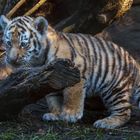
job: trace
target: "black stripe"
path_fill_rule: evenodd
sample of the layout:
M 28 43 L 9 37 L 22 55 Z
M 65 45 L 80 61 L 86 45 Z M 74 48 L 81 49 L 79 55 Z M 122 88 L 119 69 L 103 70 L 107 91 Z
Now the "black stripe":
M 82 39 L 83 40 L 85 45 L 83 46 L 86 58 L 87 58 L 88 61 L 89 59 L 89 65 L 91 62 L 90 57 L 89 44 L 88 45 L 89 41 L 89 36 L 84 35 L 82 34 L 78 34 Z M 88 40 L 87 41 L 87 39 L 88 39 Z
M 23 25 L 28 28 L 29 28 L 25 21 L 24 21 L 20 19 L 18 23 L 19 23 Z
M 45 61 L 46 59 L 45 63 L 47 63 L 48 59 L 48 55 L 50 48 L 50 43 L 48 39 L 46 39 L 46 51 L 45 49 L 46 53 L 45 52 L 46 56 L 45 54 Z
M 93 72 L 91 77 L 92 79 L 90 80 L 92 84 L 92 91 L 94 93 L 96 92 L 96 89 L 95 89 L 95 81 L 96 79 L 94 81 L 95 71 L 94 70 L 95 67 L 98 67 L 97 60 L 100 59 L 98 55 L 99 55 L 99 52 L 101 52 L 99 51 L 99 47 L 97 46 L 97 42 L 95 38 L 90 37 L 90 40 L 92 45 L 92 48 L 93 48 L 93 63 L 92 66 L 93 66 Z M 101 63 L 99 62 L 99 63 Z M 92 81 L 91 80 L 92 80 Z
M 11 26 L 15 25 L 13 26 L 15 26 L 17 22 L 17 20 L 13 20 L 10 25 Z
M 56 56 L 57 53 L 59 49 L 59 48 L 58 46 L 55 50 L 54 56 Z
M 25 26 L 19 23 L 16 24 L 17 27 L 22 29 L 23 30 L 27 31 L 27 26 Z
M 124 77 L 123 78 L 123 73 L 122 76 L 121 75 L 120 79 L 118 79 L 122 65 L 122 61 L 120 55 L 120 50 L 118 49 L 114 50 L 117 51 L 115 53 L 117 56 L 117 61 L 115 58 L 115 67 L 118 69 L 116 65 L 118 61 L 119 63 L 119 69 L 117 73 L 115 69 L 114 72 L 114 74 L 112 76 L 112 81 L 110 83 L 110 85 L 109 85 L 107 90 L 103 92 L 105 93 L 102 94 L 102 97 L 107 96 L 105 95 L 115 87 L 117 87 L 117 85 L 121 82 Z M 106 88 L 104 86 L 101 88 Z M 114 47 L 113 45 L 112 47 Z
M 130 106 L 122 107 L 115 109 L 111 110 L 114 112 L 121 113 L 125 113 L 123 112 L 129 109 L 131 109 L 131 104 Z
M 122 104 L 127 103 L 129 102 L 125 99 L 121 99 L 123 100 L 118 100 L 112 104 L 112 106 L 116 106 L 121 103 L 124 103 Z
M 123 91 L 123 90 L 128 84 L 128 80 L 126 80 L 124 84 L 123 82 L 123 85 L 121 87 L 113 89 L 110 93 L 111 94 L 105 94 L 107 95 L 102 98 L 107 101 L 108 101 L 110 97 L 111 98 L 114 94 L 115 95 L 119 92 Z
M 34 39 L 33 41 L 33 43 L 35 50 L 37 47 L 37 43 Z
M 84 48 L 84 55 L 86 58 L 86 66 L 84 72 L 83 70 L 83 75 L 88 69 L 89 74 L 88 72 L 89 76 L 92 72 L 93 73 L 92 69 L 90 68 L 94 66 L 92 65 L 91 61 L 92 63 L 90 55 L 90 51 L 89 46 L 90 48 L 89 44 L 92 45 L 90 41 L 90 40 L 89 36 L 83 35 L 84 34 L 79 34 L 78 33 L 79 37 L 81 37 L 81 39 L 82 39 L 84 43 L 82 47 Z M 91 77 L 92 79 L 92 76 Z M 90 88 L 89 89 L 90 91 Z
M 83 45 L 81 43 L 79 38 L 80 38 L 79 34 L 78 34 L 74 37 L 76 37 L 77 42 L 79 45 L 81 53 L 84 54 Z
M 72 37 L 72 34 L 71 36 L 70 34 L 69 39 L 71 42 L 72 49 L 74 52 L 74 56 L 76 59 L 77 55 L 77 52 L 75 46 L 74 41 Z
M 75 51 L 73 47 L 74 47 L 69 38 L 69 35 L 71 34 L 66 35 L 68 34 L 64 33 L 62 34 L 64 38 L 67 42 L 71 52 L 71 60 L 74 61 L 74 59 L 76 56 Z
M 24 21 L 29 22 L 27 23 L 34 21 L 32 19 L 26 16 L 24 16 L 23 19 Z
M 37 44 L 38 50 L 41 50 L 42 46 L 41 42 L 39 41 L 37 42 L 38 46 Z
M 11 26 L 7 29 L 10 30 L 15 27 L 15 23 L 14 25 L 9 25 Z
M 89 37 L 89 41 L 91 45 L 92 53 L 92 61 L 90 65 L 91 65 L 91 71 L 92 71 L 90 76 L 90 80 L 89 78 L 91 86 L 93 86 L 93 79 L 92 81 L 94 74 L 94 67 L 97 63 L 97 52 L 95 50 L 95 44 L 93 43 L 96 43 L 94 39 L 94 37 L 93 39 L 90 35 Z M 89 93 L 89 90 L 91 90 L 89 87 L 86 91 L 86 93 Z M 92 93 L 95 93 L 95 89 L 93 87 L 92 89 Z
M 114 50 L 112 46 L 110 44 L 108 45 L 112 47 L 110 47 L 110 51 L 112 54 L 112 66 L 111 73 L 113 76 L 113 74 L 115 70 L 115 65 L 116 63 L 114 55 Z
M 99 61 L 97 65 L 98 69 L 98 72 L 95 74 L 97 74 L 95 78 L 94 85 L 93 85 L 95 89 L 96 90 L 97 90 L 96 87 L 97 89 L 97 84 L 99 80 L 100 76 L 101 78 L 102 66 L 102 61 L 103 59 L 101 53 L 102 52 L 100 44 L 97 42 L 96 45 L 97 43 L 98 52 L 97 53 L 97 57 L 98 61 Z
M 82 75 L 84 79 L 86 78 L 85 75 L 85 73 L 87 65 L 86 61 L 87 61 L 85 56 L 83 54 L 84 53 L 83 48 L 83 44 L 81 44 L 80 40 L 78 39 L 82 37 L 79 36 L 79 34 L 76 36 L 75 36 L 78 44 L 80 48 L 81 54 L 79 53 L 78 53 L 81 58 L 82 56 L 82 58 L 84 62 L 85 63 L 81 65 L 83 65 Z
M 108 100 L 108 104 L 113 105 L 112 103 L 115 103 L 115 101 L 126 96 L 126 95 L 122 93 L 129 92 L 131 90 L 127 89 L 125 90 L 123 90 L 118 92 L 114 95 L 114 93 L 112 96 L 115 96 L 114 99 L 113 99 L 109 102 Z
M 105 41 L 100 39 L 96 37 L 96 38 L 98 41 L 98 42 L 102 48 L 103 50 L 104 55 L 105 53 L 105 59 L 103 59 L 101 60 L 105 62 L 105 71 L 103 72 L 104 74 L 99 86 L 98 87 L 100 90 L 101 88 L 101 87 L 103 84 L 105 80 L 109 70 L 108 69 L 108 64 L 109 58 L 108 60 L 109 53 L 108 55 L 106 49 L 109 49 L 107 48 L 108 46 L 108 45 Z M 106 46 L 105 47 L 102 41 L 104 41 L 104 42 Z
M 115 114 L 115 116 L 121 116 L 119 117 L 124 116 L 128 116 L 129 114 L 122 112 L 124 114 Z

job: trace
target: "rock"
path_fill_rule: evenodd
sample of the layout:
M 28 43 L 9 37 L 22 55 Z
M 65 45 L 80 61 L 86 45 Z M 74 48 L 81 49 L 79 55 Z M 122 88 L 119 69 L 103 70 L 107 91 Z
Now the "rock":
M 116 21 L 112 24 L 103 30 L 101 33 L 97 34 L 97 36 L 101 36 L 105 39 L 110 40 L 121 46 L 127 50 L 139 63 L 140 61 L 140 13 L 140 5 L 134 5 L 128 13 L 117 21 Z

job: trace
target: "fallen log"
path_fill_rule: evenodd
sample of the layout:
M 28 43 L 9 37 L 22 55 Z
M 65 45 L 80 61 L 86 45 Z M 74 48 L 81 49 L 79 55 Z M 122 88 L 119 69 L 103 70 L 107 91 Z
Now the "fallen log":
M 51 63 L 50 65 L 37 68 L 25 68 L 19 69 L 15 72 L 13 73 L 4 80 L 3 79 L 0 83 L 0 121 L 4 120 L 8 120 L 16 117 L 18 114 L 23 108 L 25 106 L 29 104 L 34 103 L 38 100 L 42 98 L 47 94 L 51 92 L 60 91 L 69 86 L 72 86 L 80 81 L 80 75 L 79 71 L 69 60 L 59 59 L 58 60 Z

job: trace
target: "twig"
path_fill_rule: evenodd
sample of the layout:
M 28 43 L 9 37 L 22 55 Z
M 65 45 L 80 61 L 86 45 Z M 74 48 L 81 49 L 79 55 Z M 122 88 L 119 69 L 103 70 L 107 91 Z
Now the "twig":
M 5 51 L 1 53 L 0 54 L 0 58 L 4 56 L 2 55 L 5 55 Z
M 6 18 L 10 18 L 22 5 L 22 4 L 26 2 L 26 0 L 20 0 L 8 13 L 6 16 L 8 17 Z
M 35 6 L 24 14 L 24 16 L 28 16 L 35 12 L 40 6 L 44 4 L 47 0 L 40 0 Z

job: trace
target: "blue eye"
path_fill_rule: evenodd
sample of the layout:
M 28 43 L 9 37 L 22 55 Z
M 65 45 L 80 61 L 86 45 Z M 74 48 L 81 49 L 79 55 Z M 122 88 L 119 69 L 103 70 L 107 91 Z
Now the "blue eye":
M 26 42 L 21 42 L 21 45 L 20 43 L 21 48 L 27 48 L 28 47 L 28 43 Z
M 10 41 L 7 41 L 6 43 L 10 48 L 12 46 Z

